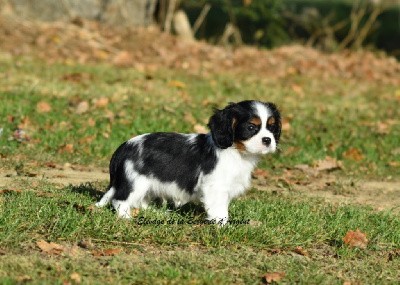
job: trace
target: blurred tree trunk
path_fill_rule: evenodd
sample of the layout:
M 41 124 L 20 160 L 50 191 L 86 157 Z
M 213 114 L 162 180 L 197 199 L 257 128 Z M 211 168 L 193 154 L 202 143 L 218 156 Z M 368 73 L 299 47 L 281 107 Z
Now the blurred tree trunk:
M 6 3 L 11 9 L 14 15 L 28 19 L 35 19 L 47 21 L 62 20 L 67 20 L 78 17 L 94 20 L 99 20 L 107 23 L 121 25 L 147 26 L 152 23 L 157 0 L 42 0 L 38 1 L 26 0 L 2 0 L 2 3 Z

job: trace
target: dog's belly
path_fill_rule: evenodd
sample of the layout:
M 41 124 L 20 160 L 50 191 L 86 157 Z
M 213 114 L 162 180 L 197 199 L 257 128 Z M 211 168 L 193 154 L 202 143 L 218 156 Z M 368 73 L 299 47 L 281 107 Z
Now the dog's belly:
M 156 179 L 148 179 L 149 186 L 149 192 L 148 196 L 150 199 L 159 198 L 166 200 L 172 200 L 176 206 L 180 206 L 192 201 L 197 201 L 199 200 L 197 191 L 190 193 L 184 189 L 180 188 L 176 182 L 161 182 Z

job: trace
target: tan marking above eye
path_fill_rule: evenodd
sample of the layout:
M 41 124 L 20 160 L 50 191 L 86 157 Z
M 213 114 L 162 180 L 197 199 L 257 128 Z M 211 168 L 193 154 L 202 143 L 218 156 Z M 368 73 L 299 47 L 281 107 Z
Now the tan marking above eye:
M 262 124 L 260 123 L 262 123 L 260 118 L 259 117 L 255 117 L 253 118 L 249 121 L 249 122 L 255 125 L 259 125 L 258 126 Z
M 269 117 L 267 121 L 267 125 L 271 125 L 275 124 L 275 118 L 273 117 Z

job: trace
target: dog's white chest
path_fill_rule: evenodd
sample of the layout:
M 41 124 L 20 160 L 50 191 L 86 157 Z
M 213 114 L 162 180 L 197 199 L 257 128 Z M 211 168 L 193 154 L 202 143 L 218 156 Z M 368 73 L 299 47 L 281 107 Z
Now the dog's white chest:
M 229 200 L 244 193 L 246 189 L 250 186 L 251 180 L 251 173 L 257 163 L 258 160 L 256 156 L 243 157 L 238 150 L 229 148 L 221 151 L 218 155 L 219 160 L 213 173 L 206 183 L 213 186 L 215 191 L 219 191 L 223 190 L 228 192 Z

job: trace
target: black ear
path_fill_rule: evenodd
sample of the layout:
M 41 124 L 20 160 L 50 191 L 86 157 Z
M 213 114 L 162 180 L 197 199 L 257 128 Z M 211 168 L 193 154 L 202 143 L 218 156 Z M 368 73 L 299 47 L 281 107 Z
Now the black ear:
M 208 127 L 210 128 L 212 137 L 215 144 L 221 149 L 225 149 L 233 145 L 234 139 L 234 127 L 235 123 L 238 119 L 241 109 L 237 104 L 232 103 L 222 110 L 216 110 L 213 116 L 209 119 Z
M 272 131 L 274 135 L 276 142 L 278 143 L 280 139 L 282 127 L 282 121 L 280 112 L 278 108 L 275 104 L 271 103 L 267 103 L 268 108 L 269 107 L 273 114 L 274 120 L 275 118 L 275 123 L 272 128 Z
M 214 114 L 210 119 L 208 126 L 210 128 L 212 137 L 215 144 L 220 148 L 225 149 L 233 145 L 234 134 L 233 129 L 233 117 L 231 113 L 224 109 L 225 110 L 216 110 Z

